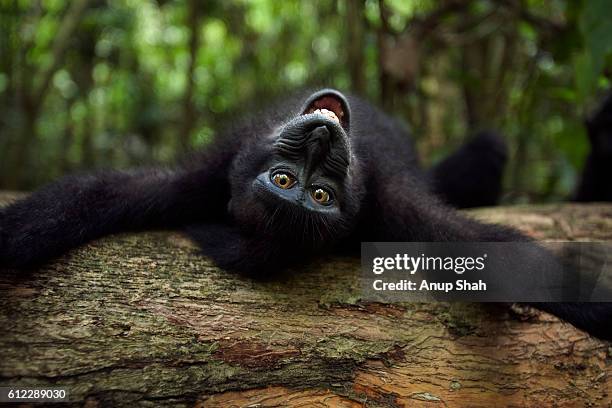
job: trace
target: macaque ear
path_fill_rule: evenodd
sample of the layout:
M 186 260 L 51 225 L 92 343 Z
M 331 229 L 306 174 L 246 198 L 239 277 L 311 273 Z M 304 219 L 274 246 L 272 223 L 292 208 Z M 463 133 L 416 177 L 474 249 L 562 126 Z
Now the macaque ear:
M 341 125 L 346 130 L 348 130 L 350 125 L 350 111 L 348 102 L 344 95 L 338 91 L 331 89 L 323 89 L 311 95 L 305 102 L 302 114 L 308 114 L 318 112 L 322 114 L 328 116 L 333 119 L 337 119 Z

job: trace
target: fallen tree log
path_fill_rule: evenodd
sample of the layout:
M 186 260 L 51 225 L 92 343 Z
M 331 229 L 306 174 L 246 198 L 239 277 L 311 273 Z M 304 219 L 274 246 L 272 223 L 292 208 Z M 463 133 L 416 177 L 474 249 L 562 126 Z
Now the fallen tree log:
M 120 234 L 93 242 L 34 272 L 29 279 L 15 281 L 12 270 L 0 275 L 0 387 L 64 387 L 75 405 L 99 406 L 136 405 L 166 406 L 185 405 L 212 406 L 341 406 L 345 407 L 462 406 L 610 406 L 612 402 L 612 345 L 593 338 L 545 313 L 493 305 L 456 303 L 406 304 L 363 303 L 359 299 L 358 260 L 346 258 L 320 259 L 273 281 L 253 281 L 218 269 L 208 260 L 199 256 L 193 244 L 179 233 Z M 612 205 L 558 205 L 491 208 L 470 212 L 479 219 L 513 225 L 540 239 L 587 240 L 612 240 Z

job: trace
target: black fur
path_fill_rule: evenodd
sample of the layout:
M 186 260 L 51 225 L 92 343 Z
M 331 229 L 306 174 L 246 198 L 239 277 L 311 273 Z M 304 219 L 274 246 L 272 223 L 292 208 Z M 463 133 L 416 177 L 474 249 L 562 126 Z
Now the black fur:
M 598 110 L 586 122 L 587 131 L 590 144 L 590 151 L 587 157 L 582 176 L 577 189 L 574 194 L 573 199 L 580 202 L 601 201 L 612 201 L 612 94 L 609 94 L 604 100 Z
M 526 237 L 511 228 L 477 222 L 462 215 L 433 195 L 426 175 L 419 167 L 409 134 L 399 124 L 370 105 L 356 98 L 346 98 L 336 91 L 324 90 L 311 96 L 289 101 L 267 113 L 256 115 L 244 124 L 218 137 L 216 143 L 175 170 L 154 169 L 131 172 L 110 172 L 91 176 L 67 177 L 2 210 L 0 214 L 0 266 L 22 268 L 38 264 L 92 239 L 119 231 L 185 227 L 200 244 L 203 252 L 225 268 L 254 274 L 273 271 L 291 263 L 299 262 L 312 254 L 349 248 L 358 253 L 361 241 L 526 241 Z M 473 182 L 461 176 L 455 180 L 442 174 L 442 167 L 463 168 L 466 174 L 477 178 L 479 161 L 468 152 L 477 152 L 484 162 L 496 169 L 505 152 L 496 137 L 484 134 L 436 171 L 439 180 L 456 185 Z M 549 308 L 559 316 L 602 337 L 612 338 L 611 305 L 586 305 Z M 272 181 L 278 173 L 297 180 L 295 187 L 282 189 Z M 330 193 L 331 201 L 325 205 L 317 203 L 314 193 L 318 188 Z M 327 109 L 335 112 L 339 123 L 316 110 Z M 487 153 L 499 156 L 489 163 Z M 517 270 L 524 260 L 517 257 Z M 464 191 L 477 191 L 467 186 Z M 480 204 L 476 200 L 464 204 Z
M 506 143 L 502 136 L 492 131 L 483 131 L 478 133 L 467 143 L 454 153 L 434 167 L 431 173 L 434 192 L 446 203 L 457 208 L 464 208 L 496 205 L 499 200 L 501 192 L 503 173 L 508 156 Z

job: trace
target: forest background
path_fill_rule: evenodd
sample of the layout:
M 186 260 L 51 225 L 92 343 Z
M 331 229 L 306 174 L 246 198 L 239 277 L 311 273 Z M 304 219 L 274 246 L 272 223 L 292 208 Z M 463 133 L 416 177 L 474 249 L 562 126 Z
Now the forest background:
M 241 114 L 295 89 L 323 85 L 362 95 L 410 126 L 426 167 L 438 161 L 481 129 L 499 130 L 509 142 L 511 156 L 505 179 L 504 203 L 565 200 L 572 191 L 590 146 L 583 123 L 609 89 L 612 76 L 612 8 L 606 0 L 583 1 L 559 0 L 446 0 L 442 1 L 360 0 L 277 1 L 273 0 L 228 1 L 112 0 L 0 0 L 0 189 L 30 190 L 64 174 L 103 168 L 124 168 L 155 163 L 169 164 L 189 150 L 206 147 L 227 122 L 235 122 Z

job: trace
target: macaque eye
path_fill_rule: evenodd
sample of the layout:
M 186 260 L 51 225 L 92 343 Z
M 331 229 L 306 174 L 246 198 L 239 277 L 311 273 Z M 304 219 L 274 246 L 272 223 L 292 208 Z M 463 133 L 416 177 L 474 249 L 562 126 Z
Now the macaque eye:
M 313 190 L 312 189 L 311 194 L 312 196 L 315 201 L 321 204 L 326 205 L 331 203 L 331 196 L 329 192 L 322 188 L 317 188 Z
M 271 180 L 275 185 L 283 189 L 288 189 L 292 187 L 296 182 L 296 179 L 291 175 L 287 173 L 278 172 L 278 173 L 273 174 Z

